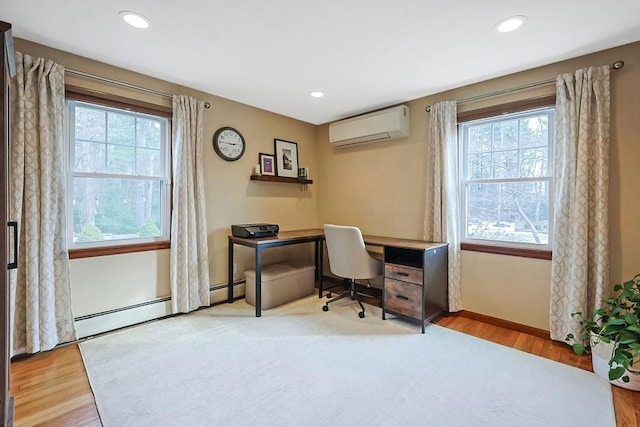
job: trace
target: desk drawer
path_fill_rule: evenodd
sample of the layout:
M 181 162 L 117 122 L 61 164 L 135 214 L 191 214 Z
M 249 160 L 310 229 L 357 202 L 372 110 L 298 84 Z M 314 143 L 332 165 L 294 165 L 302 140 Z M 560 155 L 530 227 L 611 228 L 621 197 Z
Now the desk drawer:
M 396 280 L 385 277 L 384 309 L 418 319 L 422 319 L 422 286 Z
M 395 264 L 391 264 L 385 263 L 385 277 L 406 282 L 408 282 L 419 285 L 423 285 L 423 270 L 417 268 Z

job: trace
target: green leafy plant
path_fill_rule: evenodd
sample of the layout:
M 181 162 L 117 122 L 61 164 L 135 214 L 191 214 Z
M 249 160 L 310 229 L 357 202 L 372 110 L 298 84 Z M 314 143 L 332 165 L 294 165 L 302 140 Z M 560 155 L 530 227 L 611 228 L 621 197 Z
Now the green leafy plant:
M 640 375 L 640 367 L 638 363 L 634 364 L 634 359 L 640 355 L 640 274 L 637 274 L 633 279 L 614 286 L 615 296 L 606 299 L 601 307 L 596 308 L 590 316 L 585 316 L 580 312 L 572 313 L 572 317 L 578 319 L 581 327 L 580 334 L 576 337 L 572 334 L 567 334 L 566 341 L 574 342 L 573 349 L 576 354 L 582 355 L 600 342 L 614 343 L 614 349 L 609 362 L 609 379 L 613 381 L 619 379 L 625 382 L 629 382 L 629 377 L 625 372 Z
M 78 237 L 76 241 L 79 242 L 87 242 L 100 241 L 104 240 L 104 236 L 99 228 L 93 224 L 87 224 L 83 226 L 81 233 Z
M 158 237 L 161 233 L 160 229 L 156 226 L 155 222 L 151 219 L 147 219 L 138 232 L 138 237 Z

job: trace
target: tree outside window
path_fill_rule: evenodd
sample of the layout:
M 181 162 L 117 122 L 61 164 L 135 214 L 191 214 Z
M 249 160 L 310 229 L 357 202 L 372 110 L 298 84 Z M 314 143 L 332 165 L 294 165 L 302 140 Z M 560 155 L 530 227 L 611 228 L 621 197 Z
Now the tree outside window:
M 464 209 L 463 216 L 463 238 L 467 241 L 501 245 L 506 243 L 520 246 L 549 247 L 552 178 L 551 155 L 553 136 L 553 108 L 537 110 L 466 122 L 460 125 L 460 135 L 462 159 L 461 178 L 461 191 Z
M 71 246 L 104 245 L 153 241 L 168 238 L 169 207 L 168 154 L 168 122 L 166 118 L 77 101 L 68 101 L 69 121 L 69 191 L 70 225 L 69 229 Z

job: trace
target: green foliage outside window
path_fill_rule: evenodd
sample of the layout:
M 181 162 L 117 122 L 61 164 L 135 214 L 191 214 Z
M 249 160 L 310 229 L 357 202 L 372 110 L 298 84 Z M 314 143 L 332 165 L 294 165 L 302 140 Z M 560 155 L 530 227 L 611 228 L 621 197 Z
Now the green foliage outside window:
M 162 219 L 167 213 L 165 170 L 167 163 L 163 161 L 163 153 L 166 136 L 166 119 L 74 101 L 70 102 L 75 120 L 75 131 L 70 140 L 73 157 L 70 162 L 73 175 L 71 189 L 72 199 L 73 241 L 77 243 L 105 240 L 109 241 L 162 236 Z
M 88 224 L 83 227 L 81 232 L 76 241 L 79 242 L 91 242 L 104 240 L 104 237 L 100 229 L 93 224 Z
M 160 230 L 152 219 L 147 219 L 144 224 L 140 229 L 138 232 L 138 236 L 141 237 L 155 237 L 159 236 L 161 232 Z

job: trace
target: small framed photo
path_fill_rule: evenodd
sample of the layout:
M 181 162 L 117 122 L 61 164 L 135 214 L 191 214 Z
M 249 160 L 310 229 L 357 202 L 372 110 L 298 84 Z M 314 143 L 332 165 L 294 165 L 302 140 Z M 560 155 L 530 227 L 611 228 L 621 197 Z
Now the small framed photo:
M 298 178 L 298 150 L 297 143 L 278 139 L 274 139 L 276 166 L 276 176 L 285 177 Z
M 268 175 L 275 176 L 275 157 L 271 154 L 259 153 L 259 162 L 261 170 L 261 175 Z

